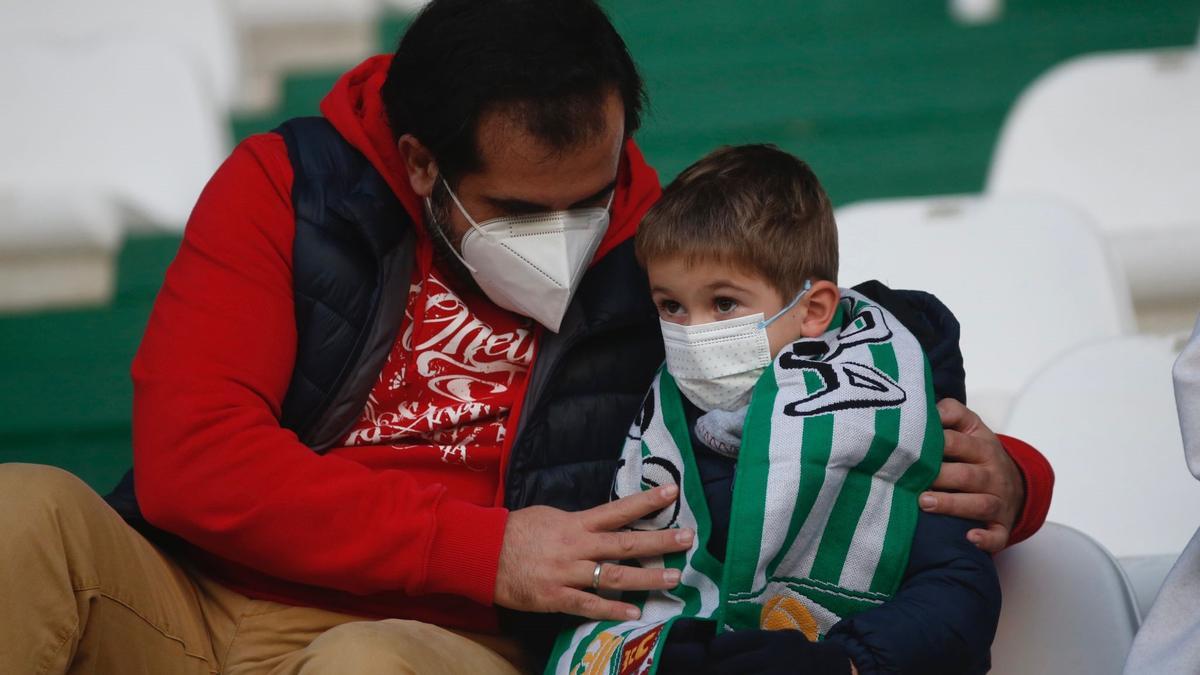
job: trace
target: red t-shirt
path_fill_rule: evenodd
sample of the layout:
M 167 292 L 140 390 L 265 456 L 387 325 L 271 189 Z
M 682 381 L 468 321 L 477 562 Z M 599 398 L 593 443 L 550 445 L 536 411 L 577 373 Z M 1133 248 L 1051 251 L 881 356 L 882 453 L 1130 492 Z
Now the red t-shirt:
M 474 499 L 482 503 L 495 492 L 507 420 L 523 385 L 534 353 L 534 326 L 531 320 L 501 309 L 476 293 L 464 299 L 442 280 L 443 275 L 433 268 L 426 278 L 410 287 L 403 328 L 368 399 L 362 418 L 342 442 L 343 446 L 384 446 L 406 454 L 406 462 L 456 467 L 478 485 Z

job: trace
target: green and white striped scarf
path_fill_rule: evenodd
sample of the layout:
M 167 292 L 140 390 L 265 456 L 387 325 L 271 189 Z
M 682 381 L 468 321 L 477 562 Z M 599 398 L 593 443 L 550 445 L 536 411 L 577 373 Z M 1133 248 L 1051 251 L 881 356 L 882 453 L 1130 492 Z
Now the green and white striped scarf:
M 627 594 L 622 598 L 643 608 L 640 620 L 589 622 L 558 636 L 546 673 L 619 675 L 653 673 L 672 621 L 680 617 L 710 619 L 723 628 L 799 629 L 816 641 L 841 619 L 884 602 L 895 593 L 906 567 L 917 516 L 917 495 L 932 482 L 942 458 L 943 438 L 927 361 L 917 340 L 893 316 L 858 293 L 843 288 L 841 302 L 828 331 L 820 338 L 802 339 L 783 349 L 756 384 L 747 413 L 737 465 L 725 563 L 709 554 L 710 518 L 694 457 L 679 390 L 665 368 L 661 369 L 630 431 L 614 483 L 614 498 L 673 482 L 682 486 L 677 503 L 630 527 L 639 530 L 691 527 L 698 533 L 690 551 L 639 561 L 642 566 L 682 570 L 681 584 L 671 591 Z

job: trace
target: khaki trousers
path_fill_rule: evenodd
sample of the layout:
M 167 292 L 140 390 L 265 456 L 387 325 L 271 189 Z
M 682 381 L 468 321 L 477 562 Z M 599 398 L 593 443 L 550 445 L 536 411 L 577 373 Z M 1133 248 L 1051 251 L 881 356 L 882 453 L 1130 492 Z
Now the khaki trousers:
M 510 660 L 519 661 L 519 652 L 511 642 L 493 636 L 471 635 L 415 621 L 373 621 L 345 614 L 249 599 L 191 570 L 168 557 L 122 521 L 99 496 L 73 475 L 55 468 L 24 464 L 1 464 L 0 469 L 0 673 L 7 675 L 77 674 L 228 675 L 354 674 L 358 675 L 520 673 Z

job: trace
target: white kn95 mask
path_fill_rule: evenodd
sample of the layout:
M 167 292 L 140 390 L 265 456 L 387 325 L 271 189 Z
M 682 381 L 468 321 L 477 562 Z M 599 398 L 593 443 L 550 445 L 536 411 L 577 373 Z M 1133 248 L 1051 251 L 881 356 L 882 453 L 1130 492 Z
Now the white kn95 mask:
M 460 255 L 450 243 L 450 249 L 468 270 L 481 289 L 496 305 L 535 320 L 553 332 L 558 332 L 563 317 L 584 273 L 608 228 L 612 194 L 606 207 L 583 208 L 521 216 L 504 216 L 477 223 L 467 211 L 457 196 L 443 180 L 448 192 L 458 209 L 471 225 L 462 240 Z

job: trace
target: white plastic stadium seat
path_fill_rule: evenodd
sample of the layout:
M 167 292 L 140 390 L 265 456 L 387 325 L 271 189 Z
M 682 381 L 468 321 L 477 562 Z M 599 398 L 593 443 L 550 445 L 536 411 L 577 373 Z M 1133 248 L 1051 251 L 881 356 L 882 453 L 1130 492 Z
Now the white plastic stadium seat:
M 6 101 L 0 112 L 0 190 L 16 193 L 99 196 L 120 208 L 124 223 L 182 229 L 201 189 L 227 152 L 227 129 L 193 68 L 176 52 L 162 49 L 157 43 L 130 41 L 51 46 L 0 42 L 0 89 Z
M 51 306 L 97 304 L 109 301 L 114 288 L 116 255 L 120 239 L 119 215 L 116 206 L 101 193 L 77 189 L 50 189 L 42 191 L 0 185 L 0 311 L 39 309 Z
M 266 24 L 333 23 L 367 21 L 376 18 L 381 8 L 381 0 L 229 0 L 239 24 L 261 25 Z
M 270 111 L 281 104 L 282 85 L 290 73 L 309 71 L 343 71 L 379 50 L 378 20 L 382 13 L 382 0 L 227 0 L 237 28 L 244 63 L 242 89 L 238 100 L 240 109 Z
M 165 2 L 158 0 L 39 0 L 33 2 L 18 0 L 0 0 L 0 44 L 18 41 L 41 43 L 52 46 L 91 48 L 102 42 L 149 41 L 161 42 L 164 48 L 181 52 L 185 58 L 201 75 L 205 90 L 222 110 L 228 110 L 237 94 L 240 68 L 234 30 L 223 0 L 188 0 L 180 2 Z M 159 84 L 147 82 L 149 88 Z
M 841 266 L 839 284 L 846 287 L 874 277 L 898 289 L 921 289 L 937 295 L 960 319 L 969 405 L 994 428 L 1001 426 L 1012 397 L 1038 370 L 1066 350 L 1088 340 L 1133 332 L 1132 308 L 1124 281 L 1085 215 L 1053 199 L 966 196 L 861 202 L 837 210 Z
M 995 556 L 1003 592 L 1002 614 L 992 651 L 993 675 L 1068 674 L 1104 675 L 1120 673 L 1140 622 L 1140 616 L 1129 584 L 1120 566 L 1105 549 L 1080 531 L 1048 521 L 1033 538 Z
M 1039 78 L 1023 93 L 1006 121 L 990 170 L 987 192 L 999 194 L 1049 193 L 1069 200 L 1090 212 L 1108 239 L 1131 284 L 1134 300 L 1141 302 L 1195 302 L 1200 293 L 1200 139 L 1200 50 L 1189 48 L 1089 55 L 1068 61 Z
M 1183 549 L 1200 522 L 1200 485 L 1186 470 L 1170 372 L 1181 347 L 1172 338 L 1133 336 L 1099 341 L 1083 347 L 1048 367 L 1018 396 L 1005 431 L 1039 448 L 1056 471 L 1056 484 L 1048 518 L 1086 531 L 1119 557 L 1176 554 Z

